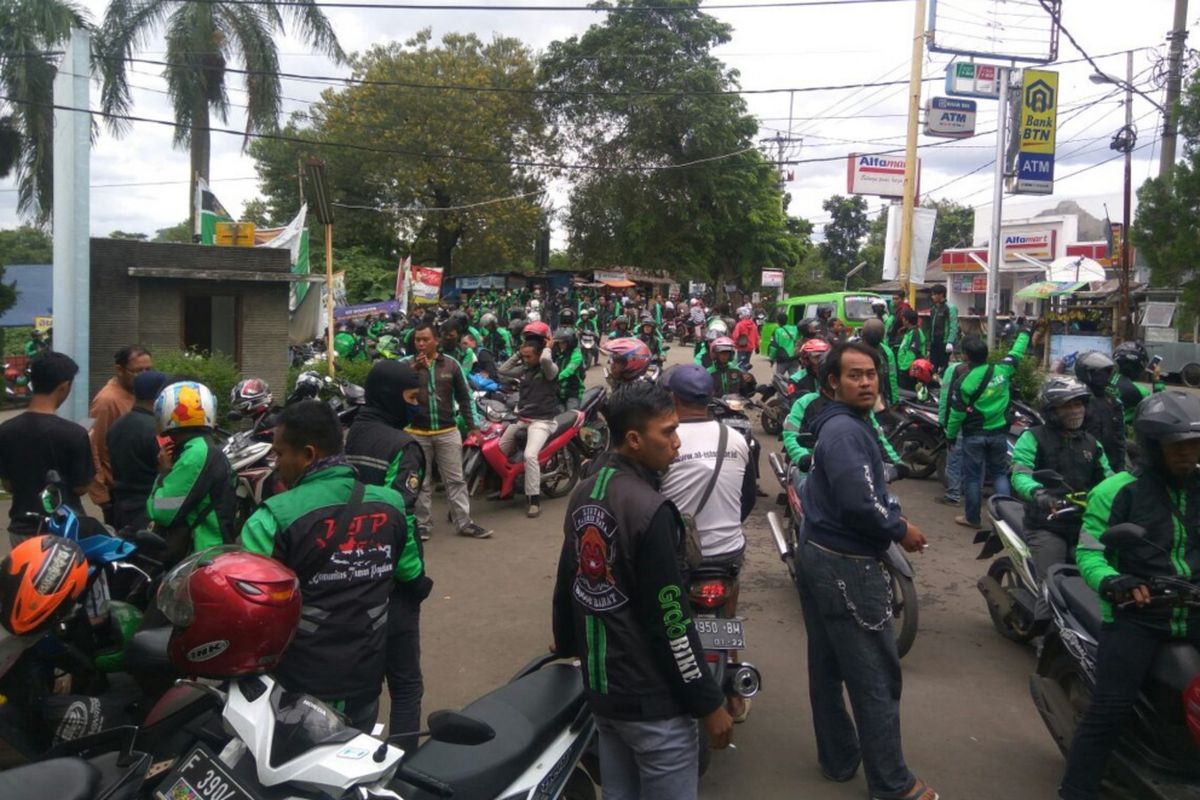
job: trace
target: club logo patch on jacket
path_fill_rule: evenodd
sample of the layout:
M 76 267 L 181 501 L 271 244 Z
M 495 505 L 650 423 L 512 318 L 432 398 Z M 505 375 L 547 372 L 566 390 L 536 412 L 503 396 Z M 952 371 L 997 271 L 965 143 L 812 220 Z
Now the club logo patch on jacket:
M 609 612 L 620 608 L 628 602 L 628 598 L 616 585 L 612 567 L 615 556 L 617 523 L 609 511 L 600 505 L 584 505 L 572 513 L 572 531 L 574 536 L 578 567 L 573 589 L 575 600 L 592 612 Z

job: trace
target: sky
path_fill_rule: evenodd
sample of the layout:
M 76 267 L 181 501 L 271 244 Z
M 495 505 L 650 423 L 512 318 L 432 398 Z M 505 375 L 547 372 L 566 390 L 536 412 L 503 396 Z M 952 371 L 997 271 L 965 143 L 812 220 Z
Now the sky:
M 732 40 L 715 51 L 731 67 L 739 71 L 742 90 L 788 89 L 882 81 L 908 81 L 915 1 L 871 4 L 709 10 L 734 27 Z M 825 197 L 846 192 L 846 156 L 853 152 L 875 152 L 903 147 L 906 128 L 907 83 L 879 88 L 746 94 L 747 110 L 759 120 L 761 139 L 787 134 L 802 141 L 789 146 L 791 214 L 811 219 L 819 228 L 829 217 L 820 207 Z M 1059 47 L 1060 75 L 1055 192 L 1050 197 L 1014 197 L 1005 201 L 1005 218 L 1025 217 L 1070 198 L 1101 218 L 1106 204 L 1113 221 L 1121 216 L 1122 163 L 1107 143 L 1124 121 L 1123 92 L 1088 80 L 1093 71 L 1064 35 Z M 115 230 L 152 233 L 188 217 L 188 153 L 172 148 L 170 127 L 137 123 L 119 140 L 105 129 L 91 151 L 91 235 L 103 236 Z M 603 15 L 560 11 L 469 11 L 330 8 L 326 11 L 345 51 L 357 51 L 376 43 L 405 39 L 424 27 L 431 27 L 435 39 L 451 31 L 519 37 L 538 52 L 552 41 L 583 32 Z M 1124 77 L 1126 50 L 1134 50 L 1134 83 L 1160 104 L 1164 93 L 1153 81 L 1155 63 L 1166 56 L 1165 35 L 1171 25 L 1173 0 L 1063 0 L 1063 25 L 1106 72 Z M 921 190 L 925 196 L 954 200 L 990 213 L 994 133 L 922 150 Z M 252 160 L 242 152 L 242 137 L 213 134 L 212 188 L 225 206 L 235 212 L 258 194 Z M 1160 115 L 1149 101 L 1135 95 L 1133 106 L 1139 149 L 1133 154 L 1134 187 L 1157 173 Z M 987 27 L 986 12 L 1001 0 L 940 0 L 939 40 L 961 41 Z M 135 116 L 171 119 L 164 79 L 153 65 L 131 64 Z M 349 70 L 309 51 L 291 36 L 279 43 L 283 71 L 321 75 L 347 75 Z M 1046 25 L 1035 8 L 1019 18 L 1007 17 L 1013 47 L 1033 48 Z M 952 56 L 927 51 L 923 64 L 925 97 L 945 94 L 941 79 Z M 305 109 L 323 87 L 302 81 L 284 80 L 284 113 Z M 0 181 L 0 229 L 19 225 L 13 181 Z M 584 5 L 580 0 L 470 0 L 475 5 Z M 996 101 L 979 100 L 978 132 L 994 130 Z M 162 58 L 163 41 L 155 35 L 140 53 L 143 58 Z M 101 19 L 107 0 L 81 0 L 96 22 Z M 567 204 L 567 186 L 557 184 L 550 195 L 557 207 Z M 231 75 L 231 101 L 244 102 L 238 75 Z M 236 107 L 227 127 L 237 130 L 244 122 Z M 886 201 L 867 197 L 873 215 Z M 712 0 L 705 7 L 739 3 L 747 0 Z M 564 245 L 564 231 L 554 230 L 555 247 Z M 1196 46 L 1195 20 L 1200 10 L 1193 11 L 1191 45 Z M 922 146 L 941 141 L 921 135 Z M 1006 0 L 1017 7 L 1033 0 Z M 98 89 L 93 88 L 92 107 L 98 103 Z

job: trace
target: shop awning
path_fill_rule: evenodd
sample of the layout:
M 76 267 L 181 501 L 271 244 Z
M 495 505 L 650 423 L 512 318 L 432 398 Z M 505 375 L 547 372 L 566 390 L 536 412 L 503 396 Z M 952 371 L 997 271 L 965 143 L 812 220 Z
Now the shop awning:
M 632 288 L 636 286 L 635 281 L 625 280 L 605 280 L 601 283 L 610 288 L 621 289 Z
M 1088 286 L 1088 282 L 1070 282 L 1042 281 L 1032 284 L 1018 291 L 1016 297 L 1022 299 L 1046 299 L 1052 297 L 1068 295 L 1072 294 L 1081 288 Z

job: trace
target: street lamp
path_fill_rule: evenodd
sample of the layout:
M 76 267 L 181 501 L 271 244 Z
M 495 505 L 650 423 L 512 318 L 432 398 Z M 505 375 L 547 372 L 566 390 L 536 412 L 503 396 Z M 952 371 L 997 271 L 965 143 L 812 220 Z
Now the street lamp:
M 1096 72 L 1089 77 L 1090 81 L 1097 84 L 1111 84 L 1125 89 L 1125 126 L 1112 137 L 1111 149 L 1124 153 L 1123 219 L 1121 241 L 1120 297 L 1118 338 L 1124 340 L 1127 336 L 1130 312 L 1130 282 L 1131 270 L 1129 240 L 1131 220 L 1132 166 L 1132 152 L 1136 144 L 1136 133 L 1133 127 L 1132 107 L 1133 93 L 1133 52 L 1129 50 L 1126 54 L 1127 69 L 1125 81 L 1104 73 Z

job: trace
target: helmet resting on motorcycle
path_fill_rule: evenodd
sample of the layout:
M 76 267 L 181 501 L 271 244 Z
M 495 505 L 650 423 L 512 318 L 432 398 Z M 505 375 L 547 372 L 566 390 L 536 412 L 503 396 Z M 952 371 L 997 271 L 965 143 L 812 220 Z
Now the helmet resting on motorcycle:
M 1134 341 L 1126 341 L 1117 346 L 1113 353 L 1113 360 L 1121 374 L 1134 379 L 1141 377 L 1149 361 L 1149 354 L 1143 345 Z
M 211 429 L 216 424 L 217 404 L 215 398 L 207 386 L 194 381 L 182 381 L 168 385 L 160 394 L 155 404 L 155 414 L 160 432 L 165 433 L 172 430 L 193 429 Z
M 627 382 L 635 380 L 645 373 L 651 362 L 651 355 L 648 345 L 639 339 L 633 338 L 617 338 L 606 343 L 603 350 L 610 358 L 608 373 L 611 380 L 618 382 Z
M 203 550 L 183 560 L 164 578 L 158 594 L 158 606 L 174 627 L 167 648 L 172 663 L 186 675 L 215 678 L 226 678 L 265 673 L 275 667 L 296 633 L 300 618 L 301 597 L 296 573 L 276 560 L 228 545 Z
M 928 384 L 933 380 L 934 368 L 933 363 L 926 359 L 920 358 L 914 360 L 909 369 L 908 375 L 919 383 Z
M 1103 353 L 1096 351 L 1089 351 L 1078 355 L 1074 365 L 1076 377 L 1083 383 L 1093 390 L 1101 389 L 1109 384 L 1115 366 L 1112 359 Z
M 256 378 L 248 378 L 241 381 L 235 386 L 230 395 L 231 411 L 247 415 L 254 415 L 260 412 L 269 410 L 274 401 L 269 385 L 266 381 Z
M 41 633 L 69 615 L 87 586 L 88 566 L 83 551 L 76 542 L 59 536 L 43 535 L 29 538 L 16 546 L 0 564 L 0 620 L 6 630 L 17 636 Z

